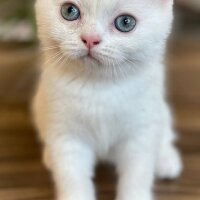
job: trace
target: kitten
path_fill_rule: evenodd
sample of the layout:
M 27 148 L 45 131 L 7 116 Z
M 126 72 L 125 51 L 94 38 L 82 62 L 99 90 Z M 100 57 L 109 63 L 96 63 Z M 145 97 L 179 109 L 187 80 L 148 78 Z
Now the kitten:
M 95 164 L 101 160 L 113 163 L 116 167 L 119 177 L 117 195 L 116 200 L 153 200 L 152 189 L 154 177 L 174 179 L 180 175 L 182 167 L 179 154 L 174 145 L 175 135 L 172 128 L 172 122 L 167 103 L 165 102 L 164 67 L 162 63 L 166 40 L 171 30 L 173 0 L 69 0 L 38 0 L 36 4 L 38 32 L 44 50 L 44 60 L 39 87 L 34 102 L 34 110 L 35 122 L 44 145 L 44 160 L 47 166 L 52 172 L 56 185 L 58 200 L 95 200 L 95 194 L 92 179 Z

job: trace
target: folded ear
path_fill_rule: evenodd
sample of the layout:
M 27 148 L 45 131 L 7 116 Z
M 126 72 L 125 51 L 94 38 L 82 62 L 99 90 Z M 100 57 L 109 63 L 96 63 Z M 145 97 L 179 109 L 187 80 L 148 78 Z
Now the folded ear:
M 167 4 L 170 5 L 168 4 L 173 5 L 174 0 L 159 0 L 160 2 L 164 4 Z
M 153 0 L 155 3 L 155 1 L 162 6 L 166 6 L 164 7 L 168 6 L 166 7 L 172 7 L 174 2 L 174 0 Z

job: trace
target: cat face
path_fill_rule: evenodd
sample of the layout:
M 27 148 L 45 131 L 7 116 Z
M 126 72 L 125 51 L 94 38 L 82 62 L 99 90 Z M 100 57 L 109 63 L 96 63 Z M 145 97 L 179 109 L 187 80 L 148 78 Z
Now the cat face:
M 87 0 L 38 0 L 36 5 L 38 26 L 38 32 L 43 43 L 47 48 L 58 47 L 66 59 L 85 63 L 89 65 L 93 64 L 105 66 L 113 66 L 125 64 L 135 64 L 139 62 L 145 62 L 154 58 L 162 53 L 165 42 L 165 40 L 169 34 L 172 20 L 172 0 Z

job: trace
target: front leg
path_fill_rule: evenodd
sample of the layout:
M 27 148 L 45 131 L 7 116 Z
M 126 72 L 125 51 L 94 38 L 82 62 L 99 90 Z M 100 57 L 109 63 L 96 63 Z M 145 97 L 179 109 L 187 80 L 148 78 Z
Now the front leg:
M 180 154 L 176 147 L 175 148 L 176 135 L 172 127 L 172 119 L 171 114 L 167 105 L 165 103 L 163 112 L 164 114 L 164 120 L 162 131 L 162 135 L 161 144 L 158 157 L 156 164 L 156 176 L 160 179 L 174 179 L 180 176 L 182 169 L 183 168 L 181 159 Z
M 45 153 L 49 157 L 45 159 L 48 161 L 48 167 L 52 171 L 54 180 L 56 185 L 57 197 L 58 200 L 95 200 L 95 194 L 93 185 L 92 181 L 94 162 L 94 156 L 92 151 L 87 145 L 80 141 L 72 139 L 60 138 L 59 140 L 58 138 L 51 143 L 45 146 Z
M 137 137 L 136 135 L 135 138 L 132 138 L 127 141 L 122 142 L 119 146 L 116 147 L 115 155 L 114 157 L 116 161 L 117 169 L 119 177 L 117 200 L 152 200 L 153 198 L 152 192 L 152 188 L 154 180 L 155 162 L 157 153 L 156 152 L 156 139 L 155 135 L 151 137 L 152 134 L 147 133 L 143 135 L 139 135 L 139 132 Z

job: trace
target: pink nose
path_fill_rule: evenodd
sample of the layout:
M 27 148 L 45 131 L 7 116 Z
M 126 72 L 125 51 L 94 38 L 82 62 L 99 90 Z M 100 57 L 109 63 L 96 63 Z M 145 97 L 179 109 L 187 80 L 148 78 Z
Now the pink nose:
M 97 35 L 82 35 L 81 38 L 82 41 L 86 46 L 87 47 L 90 49 L 99 44 L 100 44 L 101 40 L 99 36 Z

